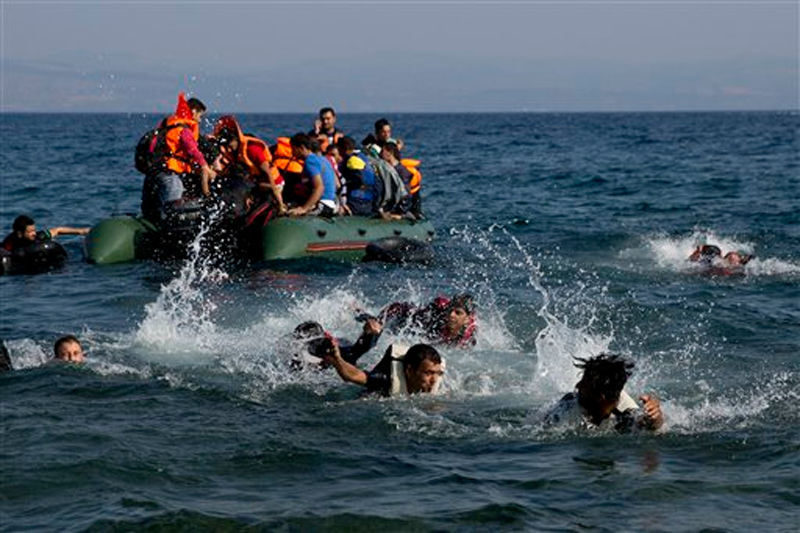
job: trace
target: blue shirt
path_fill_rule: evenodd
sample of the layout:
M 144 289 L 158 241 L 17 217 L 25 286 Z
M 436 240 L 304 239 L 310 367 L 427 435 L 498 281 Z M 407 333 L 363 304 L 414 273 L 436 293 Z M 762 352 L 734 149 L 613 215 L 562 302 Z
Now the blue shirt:
M 324 189 L 321 199 L 335 202 L 336 198 L 336 184 L 334 170 L 328 161 L 324 158 L 316 154 L 311 153 L 306 157 L 304 168 L 304 172 L 309 179 L 316 175 L 320 175 L 323 183 Z

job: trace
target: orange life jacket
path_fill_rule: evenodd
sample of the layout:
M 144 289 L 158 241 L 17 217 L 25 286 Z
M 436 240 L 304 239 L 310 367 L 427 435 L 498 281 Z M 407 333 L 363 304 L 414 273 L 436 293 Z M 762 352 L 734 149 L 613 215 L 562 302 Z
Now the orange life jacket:
M 180 142 L 180 138 L 182 131 L 186 128 L 190 128 L 196 142 L 199 138 L 199 125 L 197 121 L 172 115 L 166 119 L 165 126 L 164 143 L 166 147 L 166 157 L 164 165 L 168 171 L 179 173 L 190 173 L 194 171 L 194 167 L 191 156 L 185 151 Z
M 338 142 L 344 135 L 341 131 L 335 130 L 334 134 L 330 136 L 324 132 L 320 132 L 316 137 L 320 144 L 321 150 L 324 154 L 328 148 L 331 144 L 336 145 Z
M 263 148 L 267 162 L 273 162 L 268 145 L 262 140 L 252 136 L 242 134 L 239 138 L 240 144 L 239 154 L 240 156 L 240 161 L 246 165 L 251 177 L 255 179 L 262 174 L 262 169 L 249 159 L 248 150 L 250 145 L 258 145 Z M 276 166 L 270 165 L 270 172 L 271 176 L 276 182 L 276 184 L 280 184 L 283 180 Z
M 285 172 L 299 174 L 303 172 L 303 163 L 294 157 L 289 137 L 279 137 L 277 140 L 277 144 L 274 152 L 273 161 L 273 166 Z
M 418 193 L 421 189 L 422 177 L 421 173 L 418 168 L 421 162 L 419 160 L 411 159 L 402 159 L 401 163 L 412 175 L 409 188 L 409 193 L 413 195 Z

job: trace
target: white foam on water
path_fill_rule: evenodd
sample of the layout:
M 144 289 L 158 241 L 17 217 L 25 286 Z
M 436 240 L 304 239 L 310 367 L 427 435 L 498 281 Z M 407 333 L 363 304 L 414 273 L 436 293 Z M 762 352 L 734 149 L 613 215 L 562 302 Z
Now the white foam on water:
M 721 249 L 724 256 L 730 250 L 753 255 L 756 251 L 756 244 L 751 242 L 728 236 L 724 236 L 712 230 L 706 229 L 695 229 L 691 234 L 682 236 L 671 236 L 663 234 L 659 234 L 645 238 L 645 249 L 625 249 L 620 255 L 624 258 L 634 259 L 639 258 L 654 262 L 659 268 L 679 272 L 701 272 L 705 270 L 703 266 L 691 262 L 687 259 L 697 247 L 704 244 L 715 245 Z M 800 264 L 784 259 L 756 256 L 743 267 L 738 267 L 736 272 L 752 276 L 768 276 L 800 273 Z M 719 266 L 724 266 L 721 261 Z
M 136 341 L 142 348 L 141 353 L 154 362 L 176 365 L 187 365 L 206 364 L 213 360 L 212 341 L 217 329 L 212 318 L 217 305 L 205 297 L 206 286 L 224 282 L 228 278 L 224 272 L 210 265 L 210 261 L 200 253 L 204 240 L 213 221 L 212 217 L 209 221 L 204 221 L 197 235 L 190 246 L 189 256 L 177 276 L 167 284 L 163 285 L 156 301 L 145 306 L 145 316 L 135 334 Z

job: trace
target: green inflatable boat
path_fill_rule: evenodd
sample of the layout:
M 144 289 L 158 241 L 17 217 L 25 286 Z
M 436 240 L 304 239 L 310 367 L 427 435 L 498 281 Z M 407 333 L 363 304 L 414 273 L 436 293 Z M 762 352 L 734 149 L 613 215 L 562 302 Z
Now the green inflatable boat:
M 430 221 L 384 221 L 376 218 L 356 217 L 344 217 L 326 218 L 309 216 L 305 217 L 284 217 L 273 219 L 258 231 L 240 240 L 238 253 L 241 257 L 257 261 L 265 261 L 320 257 L 339 260 L 359 260 L 364 258 L 367 246 L 374 242 L 391 243 L 392 239 L 427 244 L 433 239 L 435 232 Z M 92 228 L 85 241 L 87 262 L 98 264 L 112 264 L 147 259 L 158 259 L 180 247 L 185 247 L 187 233 L 166 235 L 148 221 L 140 217 L 125 215 L 105 219 Z

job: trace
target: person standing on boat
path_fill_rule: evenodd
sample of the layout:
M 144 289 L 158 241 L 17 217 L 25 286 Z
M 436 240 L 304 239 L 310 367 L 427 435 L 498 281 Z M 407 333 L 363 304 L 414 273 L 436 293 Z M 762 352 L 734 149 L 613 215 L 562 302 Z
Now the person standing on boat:
M 336 178 L 330 163 L 323 157 L 318 155 L 313 152 L 311 139 L 307 134 L 299 133 L 292 136 L 290 142 L 294 157 L 303 162 L 303 169 L 301 185 L 308 193 L 302 204 L 288 210 L 287 214 L 294 216 L 315 215 L 331 217 L 337 214 L 338 208 L 336 201 Z
M 155 171 L 146 176 L 143 188 L 142 209 L 144 217 L 154 222 L 162 222 L 174 210 L 183 206 L 184 201 L 200 195 L 207 197 L 211 194 L 210 185 L 217 173 L 210 168 L 198 146 L 200 133 L 199 122 L 206 111 L 206 106 L 197 98 L 186 99 L 182 91 L 178 96 L 178 102 L 175 113 L 164 120 L 152 142 L 151 152 L 156 160 Z
M 315 122 L 314 128 L 307 134 L 319 140 L 322 151 L 325 152 L 329 146 L 334 145 L 344 136 L 343 132 L 336 128 L 337 115 L 334 109 L 330 107 L 325 107 L 319 110 L 318 118 Z
M 37 232 L 34 219 L 27 215 L 20 215 L 14 221 L 12 227 L 12 232 L 0 243 L 0 248 L 10 252 L 21 250 L 37 242 L 46 242 L 60 235 L 85 235 L 89 233 L 90 227 L 56 227 L 43 230 Z
M 378 213 L 378 207 L 383 197 L 383 182 L 377 175 L 375 170 L 368 157 L 356 148 L 356 142 L 350 137 L 344 137 L 337 143 L 342 160 L 339 169 L 347 185 L 347 204 L 352 215 L 369 217 L 374 216 Z

